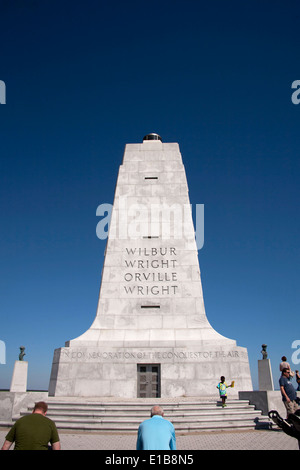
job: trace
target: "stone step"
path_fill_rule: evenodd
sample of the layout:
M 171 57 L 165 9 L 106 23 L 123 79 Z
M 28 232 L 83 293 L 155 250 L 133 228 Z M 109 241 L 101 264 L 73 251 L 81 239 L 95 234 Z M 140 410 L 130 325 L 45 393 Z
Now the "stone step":
M 76 402 L 57 402 L 47 401 L 49 408 L 53 409 L 59 407 L 65 409 L 78 409 L 82 408 L 97 409 L 104 409 L 112 411 L 116 409 L 121 410 L 123 409 L 127 411 L 150 411 L 150 409 L 155 403 L 151 402 L 147 403 L 139 403 L 128 402 L 130 403 L 118 402 L 113 403 L 111 402 L 103 402 L 99 403 L 91 402 L 84 402 L 80 403 Z M 165 403 L 159 403 L 159 405 L 163 407 L 165 411 L 180 409 L 213 409 L 221 407 L 221 402 L 217 401 L 212 402 L 184 402 L 175 404 Z M 245 408 L 254 407 L 246 400 L 227 400 L 227 405 L 233 406 L 239 408 Z
M 118 401 L 114 400 L 100 401 L 81 398 L 81 400 L 77 399 L 67 398 L 62 398 L 48 397 L 47 400 L 48 405 L 54 404 L 52 405 L 87 406 L 103 406 L 108 407 L 123 406 L 127 407 L 130 406 L 134 407 L 138 406 L 143 407 L 150 407 L 157 404 L 163 407 L 173 407 L 196 406 L 200 405 L 203 406 L 208 406 L 221 404 L 221 400 L 214 399 L 208 400 L 196 400 L 190 401 L 182 400 L 184 401 L 179 400 L 175 402 L 170 400 L 171 401 L 163 401 L 163 399 L 159 399 L 155 398 L 153 400 L 149 400 L 145 401 L 145 399 L 127 400 Z M 226 402 L 227 404 L 244 405 L 249 405 L 249 401 L 245 399 L 227 399 Z
M 96 412 L 98 411 L 85 410 L 87 411 L 69 410 L 52 410 L 50 409 L 47 414 L 48 417 L 61 416 L 77 416 L 81 417 L 86 416 L 101 417 L 105 417 L 109 416 L 113 418 L 121 418 L 136 417 L 137 419 L 149 417 L 149 413 L 142 412 L 138 413 L 122 412 L 117 412 L 111 413 L 107 410 Z M 167 419 L 183 417 L 210 416 L 219 416 L 231 414 L 236 415 L 244 415 L 244 414 L 257 416 L 259 412 L 256 410 L 249 410 L 245 412 L 244 410 L 232 410 L 229 407 L 225 412 L 222 408 L 222 411 L 216 410 L 208 411 L 190 412 L 176 411 L 172 413 L 164 414 Z
M 76 405 L 77 406 L 55 405 L 49 405 L 48 410 L 48 414 L 56 411 L 67 412 L 81 412 L 114 414 L 124 413 L 128 414 L 149 415 L 150 411 L 150 407 L 143 409 L 139 407 L 104 407 L 100 407 L 89 406 L 91 407 Z M 219 406 L 214 405 L 205 407 L 200 406 L 194 407 L 181 407 L 171 408 L 163 407 L 165 414 L 173 414 L 185 412 L 186 413 L 191 413 L 214 412 L 223 409 L 220 404 Z M 254 405 L 245 405 L 241 406 L 233 405 L 228 404 L 226 408 L 232 410 L 236 410 L 242 412 L 247 411 L 247 412 L 255 409 Z M 28 409 L 34 409 L 32 407 Z
M 175 423 L 173 422 L 176 432 L 205 431 L 211 431 L 234 430 L 265 428 L 269 427 L 269 423 L 266 416 L 266 421 L 244 420 L 246 419 L 223 421 L 225 420 L 215 420 Z M 88 421 L 78 422 L 58 420 L 56 423 L 58 429 L 62 430 L 91 431 L 118 433 L 137 433 L 139 423 L 134 423 L 126 422 L 128 423 L 113 422 L 109 423 L 103 422 L 86 422 Z
M 143 419 L 149 418 L 149 414 L 143 414 L 139 415 L 130 413 L 119 413 L 113 415 L 109 413 L 95 413 L 72 411 L 66 412 L 58 410 L 54 412 L 48 411 L 47 416 L 55 421 L 63 417 L 68 418 L 73 420 L 78 419 L 92 419 L 117 421 L 134 421 L 139 422 Z M 179 412 L 171 415 L 169 414 L 164 417 L 174 422 L 181 419 L 184 420 L 189 419 L 189 421 L 196 419 L 199 420 L 208 417 L 211 419 L 225 419 L 223 418 L 246 416 L 247 418 L 258 417 L 259 412 L 255 410 L 250 410 L 247 412 L 237 411 L 228 409 L 220 411 L 196 413 L 185 413 Z M 25 415 L 29 412 L 21 412 L 21 415 Z
M 65 399 L 52 399 L 48 401 L 48 411 L 47 416 L 55 422 L 58 429 L 101 431 L 106 432 L 136 432 L 140 423 L 150 417 L 150 412 L 153 402 L 136 400 L 110 401 L 92 401 Z M 269 427 L 270 418 L 262 416 L 261 411 L 257 410 L 246 400 L 232 400 L 227 401 L 227 408 L 221 408 L 221 402 L 214 400 L 200 400 L 169 402 L 161 401 L 157 402 L 164 408 L 165 418 L 169 420 L 174 424 L 175 430 L 184 432 L 235 429 L 253 429 L 259 427 Z M 32 412 L 32 406 L 20 412 L 22 416 Z

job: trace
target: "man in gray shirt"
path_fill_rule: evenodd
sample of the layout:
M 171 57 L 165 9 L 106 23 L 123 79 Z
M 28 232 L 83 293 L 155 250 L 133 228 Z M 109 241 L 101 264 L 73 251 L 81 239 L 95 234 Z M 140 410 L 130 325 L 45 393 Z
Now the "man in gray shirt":
M 282 374 L 279 380 L 280 390 L 282 395 L 282 399 L 287 411 L 287 419 L 290 413 L 291 414 L 292 414 L 296 412 L 296 411 L 299 407 L 296 401 L 297 397 L 297 393 L 289 378 L 290 376 L 290 370 L 287 368 L 283 368 L 282 373 Z

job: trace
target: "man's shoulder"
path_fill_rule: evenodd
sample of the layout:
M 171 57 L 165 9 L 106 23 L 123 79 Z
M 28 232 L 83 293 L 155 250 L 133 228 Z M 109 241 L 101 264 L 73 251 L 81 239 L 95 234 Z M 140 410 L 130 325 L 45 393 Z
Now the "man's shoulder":
M 22 424 L 28 422 L 34 421 L 33 414 L 27 414 L 29 415 L 25 415 L 19 418 L 16 422 L 16 424 Z
M 168 420 L 160 416 L 154 416 L 156 417 L 152 417 L 145 420 L 139 425 L 142 426 L 153 426 L 160 425 L 169 426 L 173 428 L 173 424 Z
M 37 424 L 35 425 L 44 424 L 52 426 L 55 426 L 55 423 L 49 418 L 39 413 L 32 413 L 19 418 L 19 419 L 16 423 L 21 425 L 24 424 Z
M 149 418 L 147 419 L 143 421 L 142 421 L 140 425 L 144 425 L 151 421 L 151 418 Z
M 36 421 L 33 414 L 29 414 L 21 417 L 15 422 L 13 427 L 18 430 L 20 430 L 29 427 L 33 427 L 36 425 Z
M 284 384 L 288 383 L 288 379 L 284 376 L 282 375 L 279 380 L 279 384 L 282 385 L 286 385 Z
M 56 425 L 54 421 L 47 416 L 43 416 L 43 417 L 45 420 L 44 422 L 48 424 L 50 426 L 56 428 Z

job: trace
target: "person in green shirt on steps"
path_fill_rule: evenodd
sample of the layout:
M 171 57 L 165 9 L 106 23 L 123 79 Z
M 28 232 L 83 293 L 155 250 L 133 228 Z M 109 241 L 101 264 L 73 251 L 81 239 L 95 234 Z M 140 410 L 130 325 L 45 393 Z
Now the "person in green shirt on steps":
M 233 387 L 234 385 L 234 381 L 232 381 L 230 385 L 227 385 L 225 381 L 225 377 L 223 376 L 221 376 L 220 380 L 221 380 L 217 386 L 217 387 L 219 390 L 220 397 L 222 400 L 222 406 L 223 408 L 227 406 L 226 404 L 227 394 L 227 388 L 229 387 Z
M 48 407 L 45 402 L 39 402 L 35 404 L 32 414 L 24 416 L 18 419 L 6 436 L 6 439 L 1 450 L 9 450 L 13 442 L 15 442 L 14 450 L 48 450 L 49 448 L 53 450 L 61 450 L 60 442 L 56 426 L 53 421 L 46 417 Z M 48 446 L 50 442 L 51 447 Z

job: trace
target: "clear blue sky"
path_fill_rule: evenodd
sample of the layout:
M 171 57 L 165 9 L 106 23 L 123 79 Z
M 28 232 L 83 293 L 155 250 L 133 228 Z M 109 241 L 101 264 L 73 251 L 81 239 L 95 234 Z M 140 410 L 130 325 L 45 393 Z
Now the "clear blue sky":
M 158 132 L 166 142 L 179 142 L 187 174 L 191 204 L 205 204 L 205 244 L 199 255 L 207 317 L 215 329 L 248 349 L 254 386 L 257 387 L 257 360 L 261 358 L 261 345 L 266 342 L 273 369 L 274 383 L 278 385 L 278 364 L 283 353 L 290 361 L 293 353 L 292 342 L 300 338 L 299 323 L 300 233 L 299 210 L 299 190 L 300 106 L 291 102 L 291 83 L 300 78 L 300 49 L 299 6 L 296 0 L 207 2 L 197 0 L 125 1 L 4 0 L 0 2 L 1 43 L 0 79 L 6 83 L 6 105 L 0 105 L 0 216 L 1 225 L 0 262 L 0 339 L 6 343 L 6 364 L 0 364 L 0 388 L 9 388 L 14 362 L 18 358 L 19 346 L 24 345 L 29 363 L 29 389 L 47 389 L 54 349 L 85 332 L 94 320 L 98 299 L 105 242 L 96 238 L 96 210 L 99 204 L 112 202 L 118 170 L 126 143 L 140 143 L 145 133 Z

